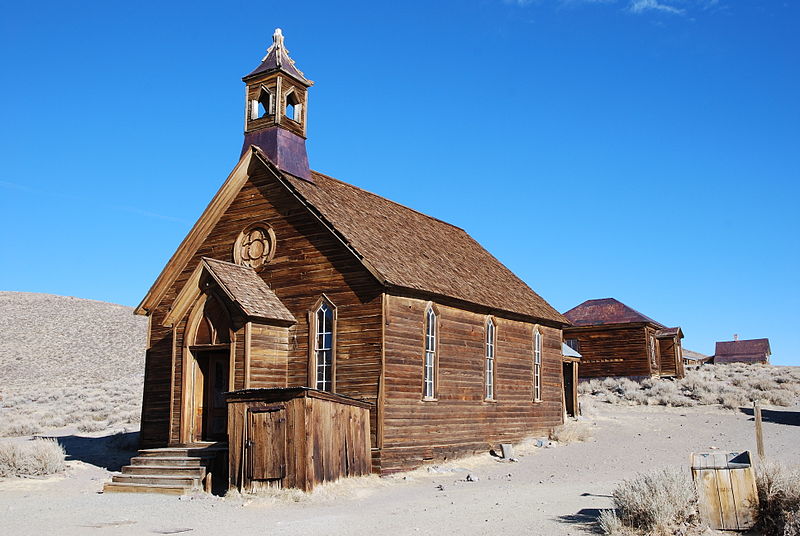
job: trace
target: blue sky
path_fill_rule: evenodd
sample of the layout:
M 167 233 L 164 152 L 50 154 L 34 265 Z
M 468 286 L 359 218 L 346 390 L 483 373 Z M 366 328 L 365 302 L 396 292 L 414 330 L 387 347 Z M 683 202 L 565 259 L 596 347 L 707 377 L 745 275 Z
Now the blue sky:
M 311 167 L 465 228 L 561 312 L 591 298 L 615 297 L 665 324 L 683 326 L 686 347 L 711 354 L 715 339 L 770 337 L 774 363 L 800 365 L 797 336 L 800 319 L 800 215 L 800 48 L 798 3 L 761 0 L 486 0 L 451 2 L 172 2 L 7 3 L 0 18 L 2 125 L 0 135 L 0 289 L 61 294 L 136 305 L 237 160 L 242 140 L 244 75 L 259 63 L 275 27 L 282 27 L 293 58 L 315 84 L 309 97 L 309 150 Z

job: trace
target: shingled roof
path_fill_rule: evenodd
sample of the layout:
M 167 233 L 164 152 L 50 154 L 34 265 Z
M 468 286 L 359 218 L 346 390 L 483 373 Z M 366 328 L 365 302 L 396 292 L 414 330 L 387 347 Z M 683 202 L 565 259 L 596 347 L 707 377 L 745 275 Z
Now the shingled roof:
M 348 243 L 380 275 L 385 285 L 437 294 L 487 307 L 563 324 L 569 323 L 564 317 L 472 238 L 462 229 L 346 183 L 313 171 L 313 183 L 283 174 L 290 185 L 340 233 Z
M 297 321 L 292 314 L 252 268 L 210 258 L 203 257 L 202 262 L 205 267 L 232 301 L 237 304 L 248 317 L 270 320 L 275 320 L 293 324 Z
M 748 358 L 758 357 L 763 358 L 770 355 L 771 352 L 768 338 L 761 338 L 759 339 L 725 341 L 717 342 L 715 350 L 715 358 Z
M 563 314 L 574 326 L 585 326 L 630 323 L 649 323 L 666 330 L 666 327 L 634 309 L 613 298 L 588 300 Z
M 678 336 L 678 337 L 683 338 L 683 334 L 680 327 L 670 327 L 668 328 L 664 328 L 656 331 L 655 336 L 658 338 L 666 338 Z

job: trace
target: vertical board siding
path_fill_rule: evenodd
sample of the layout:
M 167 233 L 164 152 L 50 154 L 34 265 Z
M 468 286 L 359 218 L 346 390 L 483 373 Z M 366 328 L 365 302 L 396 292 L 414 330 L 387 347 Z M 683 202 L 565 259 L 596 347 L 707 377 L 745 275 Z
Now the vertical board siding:
M 288 360 L 289 350 L 289 331 L 286 327 L 252 324 L 250 359 L 250 388 L 270 388 L 287 387 Z
M 153 347 L 146 362 L 146 376 L 153 385 L 144 388 L 142 441 L 152 446 L 164 446 L 169 435 L 169 387 L 172 363 L 172 343 L 169 329 L 161 326 L 164 316 L 203 256 L 231 262 L 234 241 L 248 224 L 264 221 L 273 228 L 276 238 L 275 255 L 260 275 L 299 322 L 288 329 L 286 386 L 305 386 L 308 382 L 308 312 L 324 292 L 337 308 L 336 392 L 375 404 L 377 400 L 381 349 L 381 287 L 357 259 L 272 176 L 258 167 L 167 292 L 153 313 L 151 337 Z M 176 344 L 172 438 L 177 441 L 180 427 L 183 343 Z M 236 349 L 234 381 L 237 388 L 244 385 L 243 361 L 244 356 L 242 347 Z M 376 415 L 372 410 L 372 441 L 375 446 Z M 181 337 L 185 329 L 185 317 L 176 332 Z M 243 343 L 243 332 L 237 334 L 236 343 Z M 261 377 L 265 382 L 275 379 Z M 257 378 L 263 370 L 255 372 Z
M 484 370 L 485 349 L 484 344 L 486 315 L 438 305 L 439 329 L 436 401 L 422 401 L 424 320 L 427 301 L 389 295 L 385 331 L 385 393 L 383 445 L 380 454 L 381 473 L 387 473 L 412 468 L 429 459 L 438 459 L 495 447 L 501 442 L 517 441 L 532 434 L 543 433 L 563 422 L 562 395 L 561 330 L 540 325 L 543 338 L 542 353 L 542 402 L 533 402 L 533 324 L 496 317 L 495 401 L 485 401 Z

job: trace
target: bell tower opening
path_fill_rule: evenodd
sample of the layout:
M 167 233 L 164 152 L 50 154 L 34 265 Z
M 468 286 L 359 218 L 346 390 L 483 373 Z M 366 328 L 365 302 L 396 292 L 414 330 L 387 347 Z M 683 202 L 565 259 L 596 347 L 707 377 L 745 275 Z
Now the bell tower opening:
M 306 150 L 308 89 L 314 84 L 296 66 L 284 44 L 284 39 L 281 29 L 276 29 L 273 35 L 273 42 L 258 67 L 242 79 L 246 85 L 245 139 L 242 154 L 252 146 L 256 146 L 281 170 L 312 182 Z

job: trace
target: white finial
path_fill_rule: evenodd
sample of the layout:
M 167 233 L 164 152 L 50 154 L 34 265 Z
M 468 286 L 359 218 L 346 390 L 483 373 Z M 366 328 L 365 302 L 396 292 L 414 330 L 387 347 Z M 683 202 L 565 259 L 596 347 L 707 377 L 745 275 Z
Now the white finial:
M 283 43 L 284 39 L 281 28 L 276 28 L 273 35 L 273 40 L 274 44 L 278 46 L 279 48 L 283 48 Z

